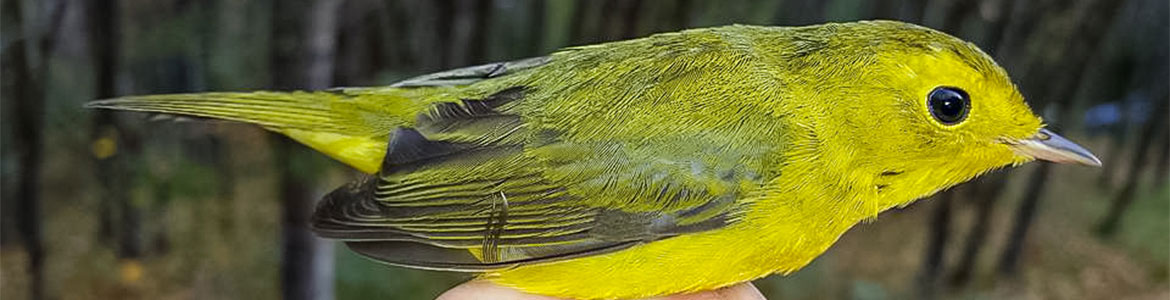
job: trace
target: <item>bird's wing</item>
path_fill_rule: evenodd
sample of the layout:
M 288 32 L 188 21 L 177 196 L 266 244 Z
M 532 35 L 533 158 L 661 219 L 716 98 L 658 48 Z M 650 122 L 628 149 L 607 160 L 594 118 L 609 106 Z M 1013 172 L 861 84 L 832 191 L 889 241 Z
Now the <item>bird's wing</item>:
M 423 75 L 407 79 L 396 83 L 390 86 L 395 88 L 410 87 L 433 86 L 451 86 L 466 85 L 487 79 L 499 77 L 508 74 L 543 65 L 549 61 L 550 57 L 544 56 L 504 62 L 493 63 L 475 66 L 459 68 L 446 71 Z
M 341 87 L 330 89 L 332 91 L 359 94 L 377 94 L 384 91 L 396 91 L 402 88 L 438 87 L 464 86 L 490 79 L 497 78 L 531 69 L 547 64 L 552 58 L 548 56 L 535 57 L 459 68 L 421 75 L 399 81 L 388 86 L 376 87 Z
M 554 131 L 528 129 L 522 117 L 499 109 L 525 97 L 525 88 L 519 87 L 503 90 L 483 99 L 438 104 L 421 116 L 415 127 L 394 130 L 380 173 L 330 193 L 314 213 L 313 227 L 321 236 L 344 240 L 355 251 L 383 262 L 419 268 L 464 271 L 481 271 L 604 253 L 677 235 L 720 228 L 736 221 L 748 203 L 741 201 L 745 192 L 760 183 L 756 171 L 737 163 L 745 160 L 719 151 L 715 141 L 668 137 L 653 141 L 596 140 L 571 142 L 559 139 Z

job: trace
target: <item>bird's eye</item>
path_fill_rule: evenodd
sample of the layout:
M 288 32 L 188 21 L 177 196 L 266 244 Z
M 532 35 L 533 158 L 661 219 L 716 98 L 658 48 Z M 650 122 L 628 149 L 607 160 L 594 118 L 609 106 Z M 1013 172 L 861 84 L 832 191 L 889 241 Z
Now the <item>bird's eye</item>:
M 944 86 L 936 88 L 929 93 L 927 101 L 928 108 L 933 117 L 944 125 L 953 125 L 962 122 L 966 117 L 970 108 L 970 99 L 968 94 L 962 90 L 957 88 Z

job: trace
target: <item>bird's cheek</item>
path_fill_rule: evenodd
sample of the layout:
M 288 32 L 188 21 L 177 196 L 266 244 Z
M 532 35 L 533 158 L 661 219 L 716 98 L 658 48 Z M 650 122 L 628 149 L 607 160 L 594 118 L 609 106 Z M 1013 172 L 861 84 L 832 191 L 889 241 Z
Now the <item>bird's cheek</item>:
M 1005 166 L 1017 166 L 1034 160 L 1031 157 L 1020 155 L 1009 147 L 1002 144 L 995 143 L 987 146 L 986 160 L 984 164 L 986 168 L 997 168 Z

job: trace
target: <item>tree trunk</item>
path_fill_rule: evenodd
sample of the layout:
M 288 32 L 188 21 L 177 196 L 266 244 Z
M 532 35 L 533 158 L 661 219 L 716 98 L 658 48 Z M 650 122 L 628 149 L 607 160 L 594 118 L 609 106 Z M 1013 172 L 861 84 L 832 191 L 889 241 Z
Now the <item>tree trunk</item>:
M 423 55 L 438 55 L 439 59 L 438 61 L 441 68 L 446 69 L 450 68 L 455 64 L 451 61 L 453 49 L 457 46 L 451 44 L 455 37 L 454 32 L 455 30 L 456 0 L 435 0 L 431 2 L 435 10 L 435 36 L 433 36 L 431 42 L 436 44 L 435 48 L 438 52 Z M 427 40 L 422 40 L 418 42 L 424 42 Z
M 1065 74 L 1064 80 L 1046 80 L 1043 99 L 1050 99 L 1051 105 L 1057 105 L 1054 111 L 1056 117 L 1064 116 L 1069 107 L 1068 102 L 1075 96 L 1076 88 L 1085 74 L 1086 63 L 1071 63 L 1088 61 L 1101 47 L 1101 40 L 1111 26 L 1119 8 L 1124 1 L 1097 0 L 1087 5 L 1087 19 L 1080 23 L 1079 34 L 1070 41 L 1069 52 L 1059 67 L 1047 69 L 1054 71 L 1053 74 Z M 1020 253 L 1028 231 L 1033 221 L 1043 193 L 1051 167 L 1051 163 L 1042 163 L 1030 180 L 1009 235 L 1009 239 L 1001 255 L 997 270 L 1000 275 L 1016 275 Z M 1049 118 L 1050 125 L 1059 122 L 1054 118 Z M 1030 76 L 1037 79 L 1041 76 Z
M 976 215 L 964 242 L 961 254 L 949 281 L 951 287 L 959 287 L 965 285 L 969 280 L 974 270 L 979 253 L 983 246 L 990 228 L 990 223 L 995 205 L 1007 181 L 1008 173 L 1000 171 L 985 176 L 971 186 L 968 194 L 970 199 L 976 203 Z
M 780 6 L 780 11 L 775 14 L 776 18 L 776 24 L 785 25 L 809 25 L 824 21 L 826 5 L 831 1 L 813 0 L 795 0 L 793 1 L 784 1 Z
M 1141 172 L 1146 169 L 1145 167 L 1150 165 L 1146 157 L 1151 147 L 1152 142 L 1158 137 L 1154 136 L 1163 131 L 1166 127 L 1167 110 L 1170 109 L 1170 101 L 1166 101 L 1167 93 L 1167 87 L 1158 88 L 1162 93 L 1153 99 L 1158 103 L 1155 109 L 1150 112 L 1150 117 L 1144 126 L 1138 139 L 1125 180 L 1124 186 L 1111 203 L 1110 207 L 1101 223 L 1095 228 L 1098 234 L 1105 237 L 1111 237 L 1116 233 L 1121 219 L 1128 208 L 1133 202 L 1137 186 L 1140 182 Z
M 101 234 L 116 241 L 117 255 L 119 259 L 137 259 L 143 254 L 144 242 L 140 226 L 142 215 L 139 208 L 134 205 L 131 200 L 130 187 L 134 172 L 130 161 L 141 149 L 138 133 L 126 126 L 110 110 L 96 110 L 93 122 L 91 137 L 93 143 L 112 146 L 109 152 L 95 153 L 95 171 L 99 184 L 99 198 L 102 216 Z M 97 0 L 92 2 L 87 17 L 90 30 L 91 55 L 94 65 L 95 99 L 104 99 L 116 97 L 120 94 L 117 89 L 117 70 L 119 63 L 119 24 L 118 3 L 114 0 Z
M 30 20 L 24 16 L 20 1 L 6 1 L 2 6 L 4 24 L 10 32 L 25 37 L 11 42 L 0 58 L 0 69 L 3 73 L 2 80 L 3 88 L 0 92 L 10 108 L 3 109 L 13 114 L 6 117 L 13 121 L 12 131 L 15 139 L 16 171 L 18 178 L 2 180 L 7 183 L 14 181 L 14 203 L 16 232 L 20 237 L 27 255 L 29 280 L 29 299 L 46 299 L 45 282 L 45 258 L 40 187 L 41 183 L 43 155 L 43 132 L 44 126 L 46 81 L 49 75 L 49 61 L 54 49 L 53 43 L 61 24 L 66 3 L 62 1 L 46 2 L 49 9 L 47 22 L 34 18 Z
M 521 46 L 516 48 L 521 48 L 522 57 L 532 57 L 544 55 L 544 51 L 543 46 L 545 38 L 545 28 L 547 25 L 547 5 L 545 1 L 530 1 L 531 21 L 528 27 L 527 38 L 527 47 Z
M 1125 100 L 1119 103 L 1123 113 L 1120 114 L 1118 123 L 1108 128 L 1108 142 L 1101 152 L 1101 156 L 1102 166 L 1096 183 L 1098 188 L 1105 190 L 1111 189 L 1114 185 L 1116 167 L 1121 156 L 1120 153 L 1124 151 L 1125 145 L 1127 143 L 1130 129 L 1131 116 L 1126 112 L 1130 111 L 1129 104 Z
M 1159 187 L 1167 184 L 1167 179 L 1168 171 L 1170 171 L 1170 133 L 1167 133 L 1161 136 L 1161 142 L 1159 148 L 1154 174 L 1154 187 Z M 1162 99 L 1159 101 L 1170 101 L 1170 99 Z
M 573 10 L 570 34 L 570 45 L 584 45 L 596 43 L 601 41 L 601 27 L 602 27 L 600 14 L 604 14 L 601 8 L 596 2 L 584 0 L 577 0 Z
M 282 200 L 282 294 L 284 299 L 331 299 L 333 295 L 333 246 L 331 242 L 313 236 L 309 229 L 309 222 L 315 199 L 310 183 L 312 175 L 307 170 L 294 168 L 298 164 L 304 164 L 310 154 L 303 147 L 282 136 L 274 137 L 274 160 L 277 165 L 279 196 Z M 273 7 L 272 82 L 273 87 L 280 90 L 325 88 L 332 84 L 336 45 L 337 17 L 341 0 L 308 0 L 304 1 L 274 1 Z
M 641 0 L 608 0 L 604 6 L 602 26 L 604 27 L 604 35 L 606 40 L 619 40 L 637 37 L 640 18 L 639 17 L 643 1 Z
M 918 278 L 918 290 L 920 299 L 935 299 L 937 295 L 937 279 L 944 269 L 944 259 L 945 247 L 949 239 L 949 234 L 955 191 L 949 190 L 941 193 L 934 199 L 935 205 L 929 225 L 929 233 L 923 266 Z
M 487 39 L 491 33 L 490 29 L 491 23 L 493 0 L 474 0 L 470 8 L 473 12 L 472 16 L 474 19 L 469 42 L 470 47 L 467 50 L 467 56 L 466 61 L 470 64 L 480 64 L 489 63 L 486 60 L 488 46 Z
M 672 26 L 671 31 L 675 31 L 689 28 L 693 17 L 694 0 L 678 0 L 675 4 L 674 20 L 671 20 Z
M 1008 238 L 1008 241 L 1001 256 L 997 270 L 1000 274 L 1011 275 L 1015 273 L 1017 268 L 1020 252 L 1027 233 L 1033 220 L 1039 201 L 1035 200 L 1040 197 L 1045 186 L 1044 183 L 1052 165 L 1047 163 L 1042 163 L 1035 172 L 1028 182 L 1027 189 L 1024 194 L 1024 198 L 1019 207 Z
M 14 206 L 16 221 L 16 229 L 26 252 L 28 262 L 29 288 L 30 299 L 44 299 L 44 253 L 42 237 L 40 197 L 39 191 L 42 155 L 42 132 L 44 108 L 44 68 L 31 60 L 39 55 L 48 55 L 39 46 L 36 39 L 29 38 L 15 40 L 2 55 L 3 72 L 3 96 L 12 106 L 3 110 L 11 113 L 6 118 L 12 118 L 14 135 L 18 178 L 15 179 Z M 10 32 L 23 35 L 33 31 L 29 29 L 30 23 L 23 18 L 20 1 L 7 1 L 3 8 L 5 25 L 16 27 Z M 29 52 L 42 51 L 36 54 Z

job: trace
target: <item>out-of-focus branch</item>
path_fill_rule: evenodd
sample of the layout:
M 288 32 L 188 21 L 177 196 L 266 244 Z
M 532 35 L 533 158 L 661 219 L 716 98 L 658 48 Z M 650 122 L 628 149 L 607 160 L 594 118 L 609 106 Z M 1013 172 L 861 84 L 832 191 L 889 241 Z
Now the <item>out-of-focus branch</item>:
M 1146 170 L 1146 166 L 1150 166 L 1147 156 L 1153 141 L 1157 139 L 1156 135 L 1160 133 L 1165 135 L 1167 114 L 1170 109 L 1170 103 L 1167 99 L 1167 87 L 1162 86 L 1159 93 L 1152 100 L 1157 103 L 1154 110 L 1149 111 L 1150 117 L 1143 127 L 1137 142 L 1125 180 L 1126 182 L 1121 190 L 1113 200 L 1110 207 L 1101 223 L 1096 228 L 1096 233 L 1107 238 L 1115 234 L 1121 221 L 1122 217 L 1134 200 L 1137 186 L 1140 181 L 1141 171 Z
M 784 1 L 780 6 L 780 11 L 775 14 L 776 18 L 775 23 L 781 25 L 810 25 L 824 20 L 826 5 L 831 1 L 811 0 L 795 0 L 793 1 Z M 917 23 L 920 18 L 916 20 L 906 20 L 909 22 Z M 913 1 L 921 3 L 919 0 Z M 925 6 L 919 6 L 920 8 Z
M 1155 186 L 1167 185 L 1167 177 L 1170 172 L 1170 134 L 1163 134 L 1161 137 L 1161 141 L 1158 153 L 1156 157 L 1158 158 L 1155 168 L 1154 179 Z
M 929 222 L 928 229 L 927 247 L 924 256 L 922 268 L 918 276 L 918 293 L 920 299 L 935 299 L 938 292 L 937 284 L 939 275 L 943 273 L 945 249 L 949 239 L 949 234 L 951 227 L 952 207 L 956 192 L 952 190 L 948 190 L 933 198 L 936 205 Z
M 282 260 L 281 264 L 282 294 L 284 299 L 330 299 L 333 295 L 333 246 L 331 242 L 313 236 L 309 229 L 309 221 L 315 200 L 310 182 L 311 172 L 293 167 L 305 164 L 307 150 L 285 137 L 274 137 L 274 159 L 278 174 L 277 187 L 282 206 Z M 338 16 L 341 0 L 306 0 L 302 1 L 273 1 L 273 42 L 271 51 L 272 85 L 278 89 L 322 89 L 330 86 L 333 80 L 336 49 Z
M 40 2 L 50 8 L 49 14 L 41 15 L 49 19 L 45 23 L 35 18 L 31 19 L 24 16 L 20 1 L 6 1 L 2 7 L 4 24 L 11 31 L 5 34 L 16 34 L 21 36 L 10 43 L 0 59 L 3 72 L 3 86 L 2 93 L 6 103 L 12 107 L 3 111 L 11 111 L 16 142 L 17 172 L 14 201 L 17 232 L 20 236 L 27 254 L 29 279 L 29 295 L 31 299 L 45 299 L 45 252 L 44 248 L 40 190 L 43 155 L 43 142 L 45 86 L 49 73 L 48 64 L 54 48 L 53 42 L 61 25 L 66 3 L 62 1 Z M 40 24 L 44 27 L 29 24 Z M 14 180 L 3 180 L 7 183 Z

